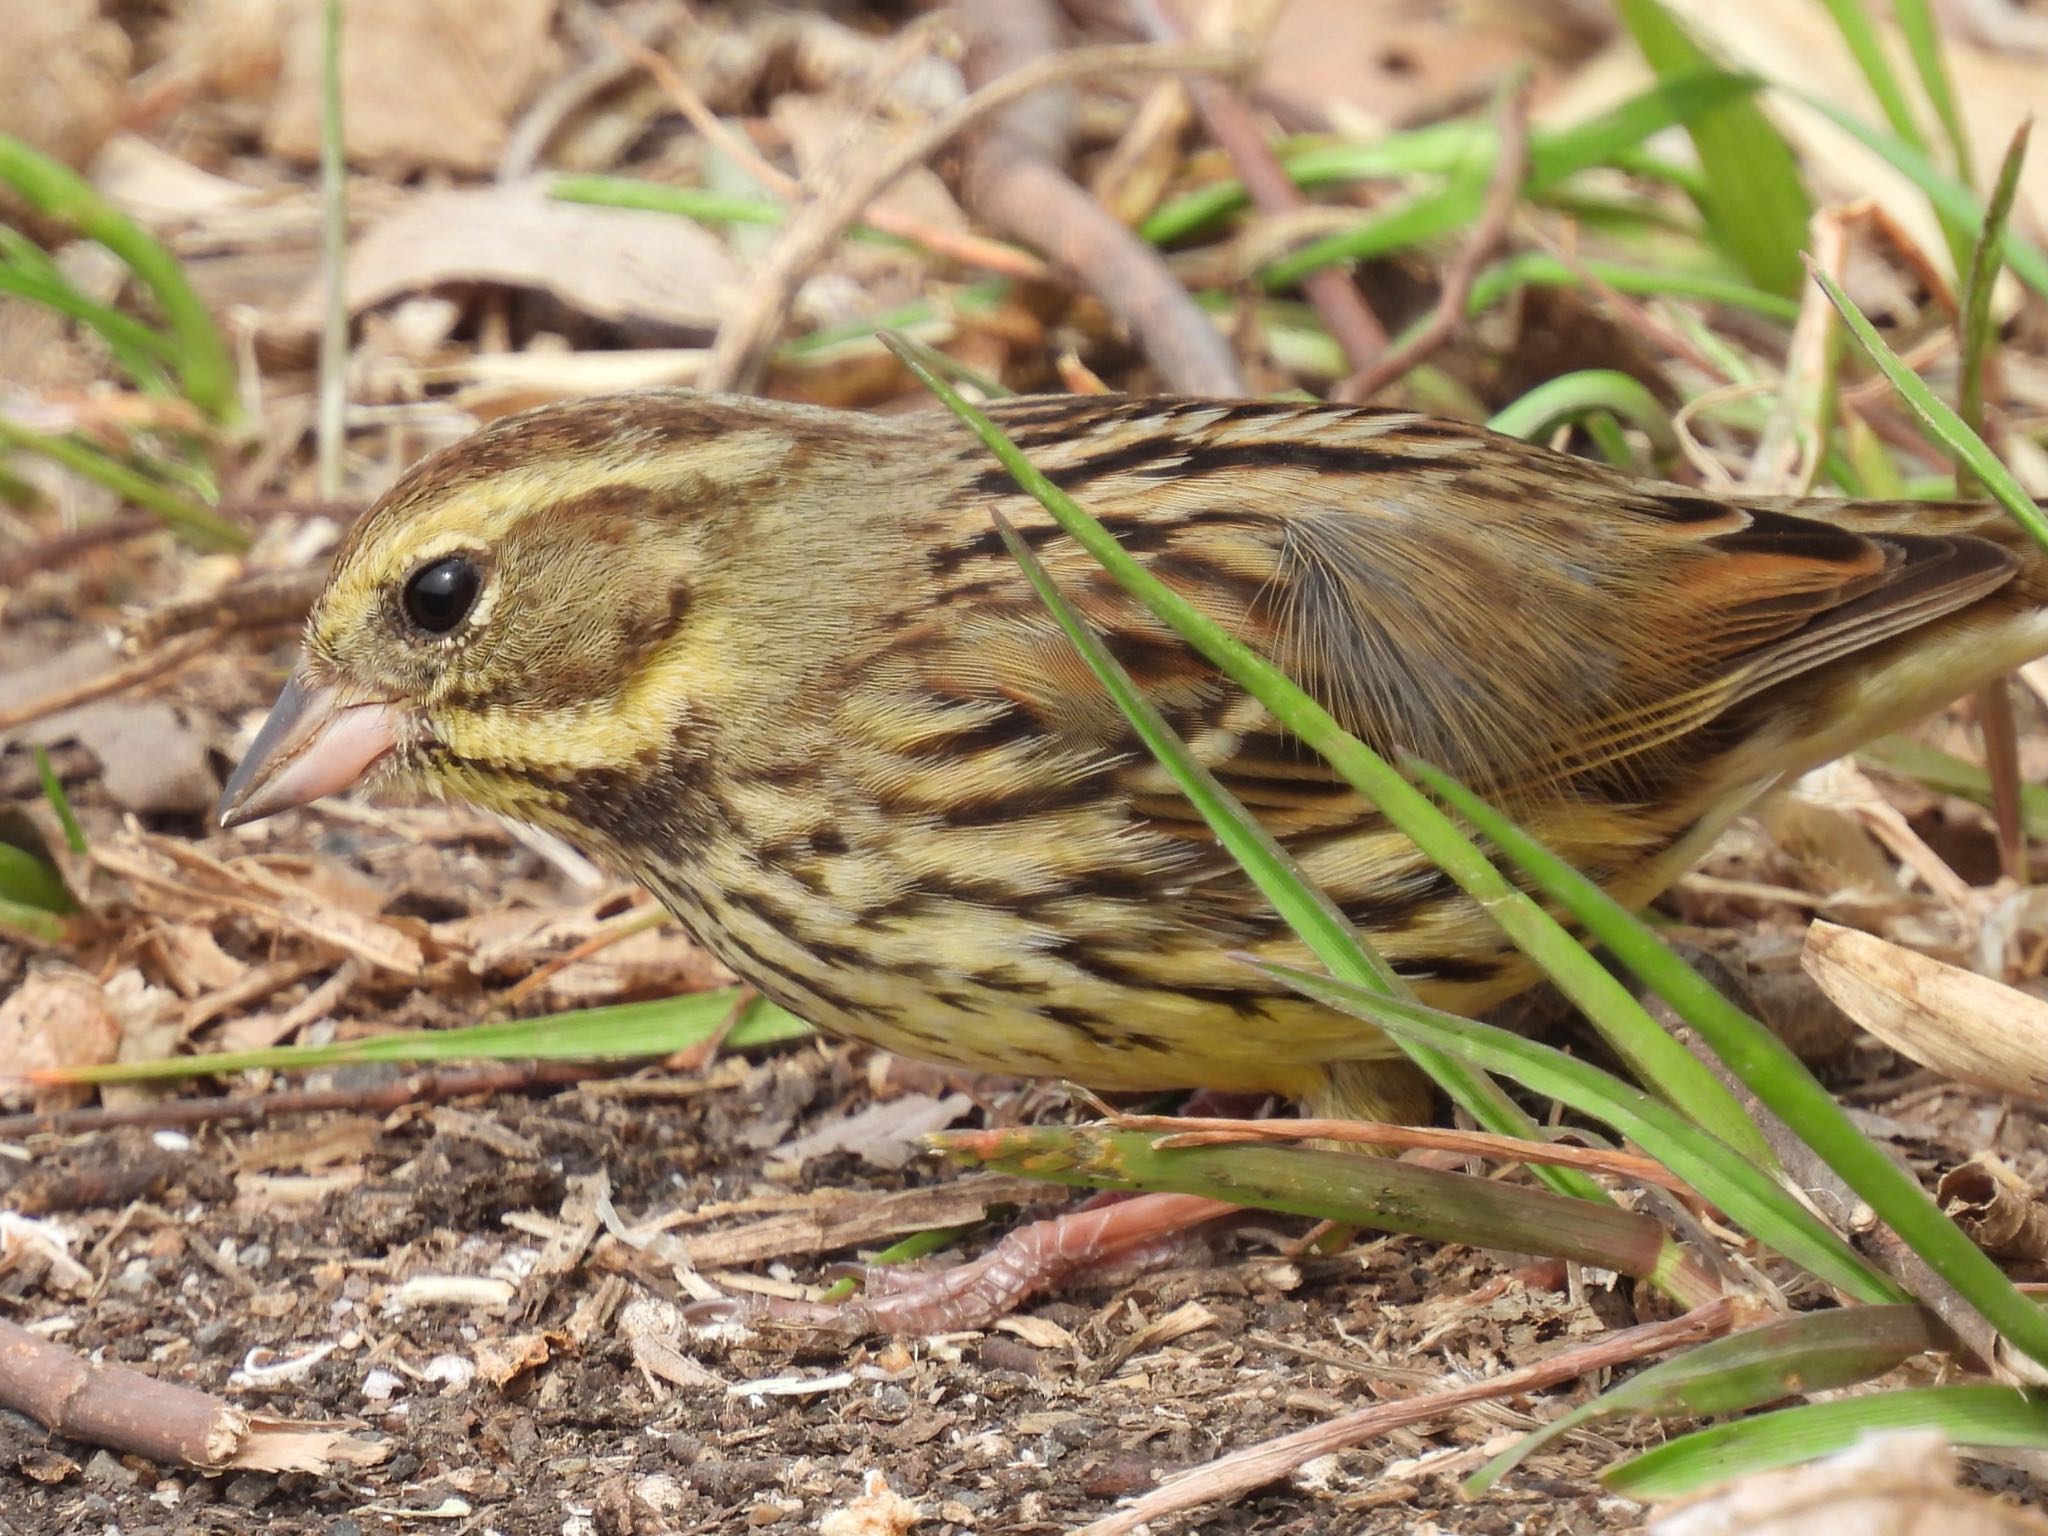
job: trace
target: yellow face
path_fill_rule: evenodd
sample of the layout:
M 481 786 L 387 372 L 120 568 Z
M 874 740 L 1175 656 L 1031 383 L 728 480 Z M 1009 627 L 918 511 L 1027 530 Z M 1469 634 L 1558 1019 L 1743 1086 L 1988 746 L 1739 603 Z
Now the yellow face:
M 719 691 L 703 676 L 732 569 L 722 509 L 773 470 L 773 441 L 724 430 L 716 412 L 678 412 L 661 396 L 586 402 L 510 418 L 418 465 L 354 528 L 307 623 L 304 665 L 222 808 L 242 821 L 374 776 L 461 796 L 509 813 L 559 824 L 564 786 L 589 770 L 646 771 L 687 748 L 692 699 Z M 320 748 L 339 729 L 345 750 Z

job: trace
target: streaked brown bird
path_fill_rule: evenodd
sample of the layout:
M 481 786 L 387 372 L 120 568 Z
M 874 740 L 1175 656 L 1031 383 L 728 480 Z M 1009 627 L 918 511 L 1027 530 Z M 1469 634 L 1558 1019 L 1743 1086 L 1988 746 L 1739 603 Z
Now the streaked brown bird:
M 1303 1098 L 1323 1113 L 1398 1114 L 1415 1100 L 1382 1035 L 1270 985 L 1228 952 L 1308 959 L 1125 726 L 1005 552 L 989 513 L 1015 523 L 1178 730 L 1430 1002 L 1470 1013 L 1532 980 L 1484 915 L 1317 759 L 1126 596 L 947 415 L 885 419 L 747 399 L 651 391 L 556 406 L 504 420 L 413 468 L 351 532 L 307 626 L 303 661 L 225 793 L 220 820 L 233 826 L 362 782 L 411 784 L 559 830 L 640 879 L 734 972 L 818 1027 L 921 1058 L 1118 1089 L 1243 1088 Z M 1365 741 L 1432 759 L 1494 800 L 1629 904 L 1644 903 L 1684 870 L 1729 819 L 1788 778 L 2048 650 L 2048 561 L 1995 507 L 1724 500 L 1411 412 L 1259 401 L 1057 396 L 992 406 L 994 419 L 1161 577 L 1280 664 Z

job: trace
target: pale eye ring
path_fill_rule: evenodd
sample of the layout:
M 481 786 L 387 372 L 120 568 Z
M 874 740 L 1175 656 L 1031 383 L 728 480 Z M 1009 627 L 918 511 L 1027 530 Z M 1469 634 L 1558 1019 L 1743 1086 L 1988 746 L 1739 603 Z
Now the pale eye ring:
M 469 613 L 481 591 L 484 576 L 473 559 L 457 553 L 439 558 L 420 567 L 408 578 L 402 594 L 402 608 L 411 625 L 428 634 L 444 635 L 454 630 Z

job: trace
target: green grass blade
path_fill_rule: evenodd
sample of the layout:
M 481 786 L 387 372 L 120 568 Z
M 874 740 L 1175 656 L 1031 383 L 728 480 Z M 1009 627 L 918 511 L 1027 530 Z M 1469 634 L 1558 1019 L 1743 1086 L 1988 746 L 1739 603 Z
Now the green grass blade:
M 1490 430 L 1532 441 L 1556 426 L 1598 409 L 1634 423 L 1650 437 L 1653 447 L 1661 456 L 1679 452 L 1678 438 L 1667 411 L 1643 383 L 1617 370 L 1593 369 L 1562 375 L 1537 386 L 1497 413 L 1488 423 Z
M 1939 1430 L 1951 1443 L 1966 1446 L 2048 1448 L 2048 1402 L 2036 1394 L 1993 1385 L 1969 1384 L 1894 1391 L 1792 1408 L 1698 1431 L 1668 1442 L 1608 1469 L 1600 1479 L 1610 1490 L 1641 1501 L 1669 1498 L 1729 1480 L 1843 1451 L 1872 1433 L 1923 1428 Z
M 1054 583 L 1046 569 L 1006 521 L 997 520 L 1004 542 L 1092 672 L 1215 834 L 1291 928 L 1332 972 L 1371 990 L 1396 994 L 1404 984 L 1320 889 L 1307 880 L 1290 856 L 1196 758 Z M 1506 1133 L 1539 1138 L 1542 1131 L 1485 1076 L 1468 1071 L 1463 1064 L 1425 1051 L 1417 1062 L 1488 1129 L 1517 1128 Z M 1555 1187 L 1586 1199 L 1605 1200 L 1597 1184 L 1572 1170 L 1543 1169 L 1538 1174 Z M 898 352 L 930 388 L 943 383 L 914 353 Z
M 2004 157 L 1979 235 L 1970 253 L 1961 300 L 1958 417 L 1973 434 L 1981 432 L 1984 367 L 1997 339 L 1990 309 L 1997 278 L 2002 269 L 2005 234 L 2016 195 L 2031 133 L 2031 118 L 2017 129 Z M 1958 494 L 1966 494 L 1972 481 L 1965 469 L 1959 467 Z
M 16 905 L 60 915 L 76 912 L 77 905 L 59 871 L 49 862 L 32 851 L 0 839 L 0 898 Z
M 1938 21 L 1926 0 L 1893 0 L 1892 8 L 1924 90 L 1948 138 L 1955 175 L 1966 185 L 1974 181 L 1971 149 L 1967 129 L 1955 98 Z
M 1886 52 L 1878 27 L 1863 0 L 1823 0 L 1861 69 L 1884 114 L 1891 132 L 1899 141 L 1924 155 L 1929 154 L 1929 144 L 1915 119 L 1904 88 Z M 1969 224 L 1935 208 L 1958 275 L 1966 269 L 1971 244 Z
M 1956 796 L 1990 810 L 1993 801 L 1988 770 L 1933 746 L 1895 734 L 1864 746 L 1856 755 L 1859 763 L 1912 781 L 1938 793 Z M 2025 784 L 2020 787 L 2023 825 L 2029 837 L 2048 838 L 2048 786 Z
M 1800 286 L 1799 252 L 1803 249 L 1813 208 L 1791 149 L 1754 100 L 1731 100 L 1688 119 L 1686 126 L 1700 159 L 1710 194 L 1701 208 L 1721 242 L 1760 288 L 1790 295 Z M 1617 0 L 1619 15 L 1658 77 L 1667 80 L 1705 68 L 1712 62 L 1682 25 L 1656 0 Z
M 1906 93 L 1885 50 L 1881 34 L 1863 0 L 1822 0 L 1861 70 L 1892 130 L 1901 140 L 1925 152 L 1928 143 L 1915 120 Z
M 1712 1128 L 1718 1137 L 1764 1166 L 1774 1161 L 1767 1144 L 1717 1078 L 1651 1021 L 1626 993 L 1603 987 L 1599 966 L 1567 932 L 1507 880 L 1432 802 L 1273 665 L 1240 643 L 1132 557 L 1105 528 L 1041 473 L 993 424 L 941 380 L 906 357 L 906 365 L 976 433 L 1017 482 L 1138 600 L 1271 711 L 1277 721 L 1320 755 L 1351 785 L 1365 795 L 1440 868 L 1497 921 L 1508 937 L 1571 995 L 1586 999 L 1596 1026 L 1641 1068 L 1658 1091 Z
M 1464 1058 L 1483 1070 L 1514 1078 L 1528 1088 L 1609 1124 L 1700 1192 L 1756 1238 L 1854 1299 L 1869 1303 L 1910 1301 L 1903 1289 L 1870 1267 L 1840 1235 L 1804 1206 L 1770 1174 L 1667 1105 L 1594 1066 L 1512 1032 L 1288 967 L 1263 963 L 1259 968 L 1310 997 L 1358 1016 L 1388 1032 Z
M 1940 169 L 1928 156 L 1848 112 L 1835 103 L 1784 84 L 1773 87 L 1823 115 L 1869 147 L 1915 184 L 1943 219 L 1955 219 L 1963 228 L 1980 228 L 1986 207 L 1971 188 Z M 2048 296 L 2048 254 L 2016 231 L 2007 230 L 2001 255 L 2016 276 L 2037 292 Z
M 1832 278 L 1814 266 L 1811 274 L 1841 314 L 1849 331 L 1889 381 L 1899 396 L 1939 443 L 1986 488 L 2043 547 L 2048 549 L 2048 519 L 2015 477 L 1968 426 L 1897 355 Z
M 232 359 L 225 342 L 174 256 L 135 222 L 103 199 L 82 177 L 17 138 L 0 133 L 0 178 L 40 212 L 65 223 L 108 249 L 129 267 L 151 294 L 168 327 L 183 393 L 211 420 L 223 426 L 238 423 L 241 414 Z
M 1797 319 L 1798 307 L 1794 300 L 1722 276 L 1593 259 L 1581 263 L 1585 273 L 1625 295 L 1685 299 L 1746 311 L 1788 324 Z M 1546 252 L 1522 252 L 1484 270 L 1474 283 L 1467 314 L 1479 314 L 1525 286 L 1580 287 L 1586 281 L 1579 271 Z
M 1676 1357 L 1650 1366 L 1521 1439 L 1467 1480 L 1461 1491 L 1477 1499 L 1526 1458 L 1588 1422 L 1617 1415 L 1698 1416 L 1740 1412 L 1788 1397 L 1842 1388 L 1876 1378 L 1918 1354 L 1943 1347 L 1929 1313 L 1914 1304 L 1860 1306 L 1797 1314 L 1693 1347 Z
M 240 551 L 249 547 L 249 535 L 208 508 L 131 469 L 82 439 L 33 432 L 0 418 L 0 452 L 11 450 L 38 454 L 103 485 L 134 504 L 154 513 L 166 524 L 190 542 L 204 548 Z
M 623 1004 L 451 1030 L 394 1032 L 321 1046 L 295 1046 L 64 1069 L 41 1075 L 42 1080 L 69 1083 L 110 1083 L 169 1080 L 261 1070 L 309 1070 L 343 1063 L 374 1062 L 408 1065 L 478 1060 L 605 1060 L 667 1055 L 703 1043 L 716 1033 L 743 994 L 738 988 L 643 1002 Z M 732 1049 L 763 1046 L 809 1035 L 811 1027 L 765 999 L 755 998 L 734 1025 L 725 1042 Z
M 1997 1265 L 1944 1215 L 1920 1183 L 1859 1130 L 1845 1111 L 1781 1039 L 1718 992 L 1668 949 L 1657 935 L 1548 849 L 1453 779 L 1423 764 L 1409 763 L 1412 772 L 1584 925 L 1605 949 L 1671 1005 L 1739 1079 L 1788 1126 L 1929 1265 L 2020 1350 L 2034 1360 L 2048 1365 L 2048 1318 L 2014 1287 Z
M 1711 1299 L 1710 1284 L 1656 1220 L 1638 1213 L 1472 1175 L 1327 1148 L 1240 1143 L 1208 1146 L 1162 1146 L 1160 1133 L 1093 1126 L 1052 1126 L 931 1134 L 925 1141 L 948 1156 L 982 1167 L 1091 1188 L 1176 1192 L 1251 1207 L 1500 1250 L 1545 1254 L 1618 1270 L 1683 1293 L 1687 1306 Z
M 1536 197 L 1576 173 L 1605 163 L 1667 128 L 1739 102 L 1758 87 L 1756 78 L 1709 67 L 1678 71 L 1640 95 L 1573 128 L 1532 138 L 1524 196 Z M 1473 142 L 1464 159 L 1444 168 L 1450 184 L 1345 230 L 1308 244 L 1268 264 L 1258 276 L 1268 288 L 1289 287 L 1324 267 L 1370 258 L 1441 236 L 1470 224 L 1484 205 L 1499 145 L 1492 132 Z
M 32 750 L 40 787 L 58 820 L 68 847 L 72 854 L 83 857 L 89 851 L 87 841 L 73 809 L 44 747 L 38 743 Z

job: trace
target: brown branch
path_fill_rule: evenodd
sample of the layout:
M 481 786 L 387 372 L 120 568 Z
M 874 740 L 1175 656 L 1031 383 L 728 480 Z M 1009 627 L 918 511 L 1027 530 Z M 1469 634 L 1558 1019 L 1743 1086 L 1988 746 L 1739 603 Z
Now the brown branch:
M 1380 355 L 1370 366 L 1360 368 L 1331 391 L 1331 398 L 1354 403 L 1369 400 L 1445 346 L 1462 329 L 1476 276 L 1504 239 L 1529 171 L 1528 101 L 1530 82 L 1526 71 L 1507 89 L 1498 113 L 1498 156 L 1482 211 L 1465 244 L 1445 274 L 1437 305 L 1429 320 L 1406 343 Z
M 290 1423 L 253 1416 L 212 1394 L 160 1380 L 125 1366 L 86 1363 L 68 1350 L 10 1322 L 0 1321 L 0 1406 L 25 1414 L 53 1432 L 119 1452 L 208 1471 L 232 1469 L 317 1471 L 371 1465 L 386 1459 L 390 1448 L 342 1435 L 331 1425 Z
M 1228 343 L 1156 252 L 1065 173 L 1070 110 L 1064 98 L 1048 96 L 1003 114 L 968 144 L 962 175 L 963 198 L 971 212 L 1042 251 L 1084 284 L 1131 333 L 1172 391 L 1236 396 L 1246 390 Z M 1059 26 L 1046 0 L 964 0 L 958 11 L 969 45 L 965 68 L 980 98 L 1009 80 L 1040 73 L 1096 50 L 1058 51 Z M 1236 61 L 1232 55 L 1171 45 L 1141 45 L 1146 51 L 1189 59 L 1208 57 L 1212 67 Z
M 1308 206 L 1308 201 L 1283 169 L 1242 97 L 1228 85 L 1210 78 L 1189 81 L 1190 95 L 1211 134 L 1229 158 L 1257 210 L 1269 216 L 1288 214 Z M 1347 270 L 1329 266 L 1301 281 L 1310 303 L 1354 370 L 1364 370 L 1388 348 L 1388 335 Z M 1132 8 L 1144 32 L 1162 42 L 1185 35 L 1178 18 L 1167 9 L 1169 0 L 1132 0 Z

